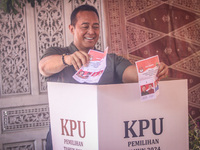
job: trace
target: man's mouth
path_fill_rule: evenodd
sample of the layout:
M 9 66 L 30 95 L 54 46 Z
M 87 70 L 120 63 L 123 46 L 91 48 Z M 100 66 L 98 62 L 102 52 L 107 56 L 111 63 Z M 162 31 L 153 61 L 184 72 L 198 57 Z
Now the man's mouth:
M 85 39 L 90 40 L 94 40 L 95 38 L 96 37 L 90 38 L 92 37 L 85 37 Z

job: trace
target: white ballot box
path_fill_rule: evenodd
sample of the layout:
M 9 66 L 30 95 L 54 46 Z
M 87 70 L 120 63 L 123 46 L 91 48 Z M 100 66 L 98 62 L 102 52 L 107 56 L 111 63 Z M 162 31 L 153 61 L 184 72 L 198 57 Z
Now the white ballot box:
M 88 85 L 48 82 L 48 90 L 52 136 L 53 146 L 54 150 L 189 150 L 188 139 L 188 103 L 187 80 L 173 80 L 171 81 L 163 81 L 159 82 L 160 95 L 156 99 L 142 102 L 140 99 L 140 89 L 138 83 L 104 85 Z

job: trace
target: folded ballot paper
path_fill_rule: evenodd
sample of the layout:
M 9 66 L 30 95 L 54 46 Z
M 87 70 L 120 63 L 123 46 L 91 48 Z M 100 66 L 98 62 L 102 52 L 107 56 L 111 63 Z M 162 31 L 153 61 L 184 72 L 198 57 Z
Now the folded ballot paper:
M 160 64 L 158 55 L 155 56 L 151 57 L 150 57 L 146 59 L 140 60 L 136 62 L 136 66 L 137 70 L 139 83 L 140 93 L 141 97 L 140 95 L 142 101 L 154 99 L 158 96 L 159 92 L 159 87 L 158 83 L 157 76 L 156 77 L 159 68 L 159 64 Z
M 94 50 L 89 50 L 88 55 L 89 53 L 90 59 L 89 63 L 86 67 L 82 66 L 73 76 L 74 79 L 79 82 L 82 83 L 86 82 L 87 83 L 98 83 L 106 67 L 106 59 L 108 50 L 108 46 L 104 51 L 105 52 L 102 52 Z

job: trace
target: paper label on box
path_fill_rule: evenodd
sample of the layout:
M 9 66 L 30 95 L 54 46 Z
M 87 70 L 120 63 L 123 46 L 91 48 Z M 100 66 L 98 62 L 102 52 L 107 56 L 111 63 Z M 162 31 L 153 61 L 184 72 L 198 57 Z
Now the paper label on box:
M 158 55 L 155 56 L 151 57 L 150 57 L 146 59 L 141 60 L 136 62 L 136 66 L 138 74 L 139 86 L 141 94 L 141 100 L 148 100 L 155 99 L 157 96 L 159 92 L 157 77 L 157 75 L 156 77 L 158 71 L 160 62 L 159 61 Z

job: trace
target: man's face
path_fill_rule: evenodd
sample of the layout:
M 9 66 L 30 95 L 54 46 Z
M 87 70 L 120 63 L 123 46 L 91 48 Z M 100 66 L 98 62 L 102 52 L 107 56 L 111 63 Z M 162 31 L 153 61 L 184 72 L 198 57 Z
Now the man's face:
M 98 17 L 95 12 L 91 11 L 81 11 L 77 13 L 76 17 L 77 23 L 76 21 L 75 27 L 71 25 L 69 27 L 71 32 L 74 36 L 74 43 L 76 47 L 80 50 L 88 52 L 89 49 L 93 49 L 97 41 L 98 41 L 100 29 L 99 31 L 99 21 Z
M 142 91 L 145 92 L 146 90 L 146 86 L 142 86 Z

